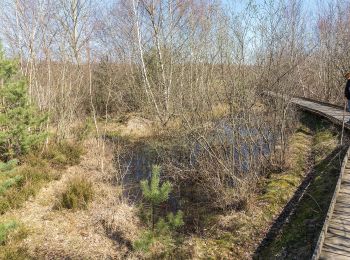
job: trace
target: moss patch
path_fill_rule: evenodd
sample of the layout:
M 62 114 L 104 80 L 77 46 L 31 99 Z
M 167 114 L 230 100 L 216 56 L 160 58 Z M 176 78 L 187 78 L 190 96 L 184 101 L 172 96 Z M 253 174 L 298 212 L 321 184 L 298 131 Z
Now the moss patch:
M 317 127 L 313 143 L 313 152 L 315 165 L 313 169 L 314 174 L 310 184 L 289 220 L 279 231 L 274 239 L 261 250 L 254 258 L 261 259 L 310 259 L 313 252 L 314 247 L 317 242 L 333 193 L 340 170 L 342 159 L 345 153 L 344 150 L 337 149 L 337 137 L 329 130 Z
M 284 172 L 280 173 L 272 173 L 266 181 L 263 188 L 264 192 L 260 199 L 261 199 L 271 204 L 283 204 L 287 202 L 287 201 L 294 192 L 300 183 L 304 176 L 307 165 L 307 160 L 311 150 L 312 138 L 308 134 L 302 133 L 297 133 L 291 140 L 289 157 L 291 162 L 288 170 Z

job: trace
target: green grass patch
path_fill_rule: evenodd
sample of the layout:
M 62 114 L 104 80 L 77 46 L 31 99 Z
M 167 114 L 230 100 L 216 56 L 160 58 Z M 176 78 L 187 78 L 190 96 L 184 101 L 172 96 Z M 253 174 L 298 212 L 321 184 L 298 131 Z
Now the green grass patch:
M 57 210 L 63 208 L 75 210 L 82 209 L 86 209 L 88 205 L 88 204 L 94 197 L 94 191 L 92 182 L 88 180 L 81 178 L 75 178 L 71 180 L 70 180 L 67 186 L 67 187 L 66 191 L 62 194 L 58 203 L 56 206 Z
M 35 195 L 40 189 L 44 184 L 52 180 L 59 178 L 59 173 L 49 168 L 49 166 L 44 167 L 34 166 L 28 165 L 30 164 L 25 164 L 14 169 L 12 174 L 15 177 L 10 177 L 0 182 L 0 214 L 3 214 L 10 209 L 18 208 L 30 197 Z
M 307 165 L 307 161 L 311 151 L 312 141 L 311 129 L 306 129 L 304 125 L 302 131 L 297 131 L 291 138 L 289 146 L 290 147 L 288 156 L 289 158 L 289 169 L 281 173 L 272 173 L 269 177 L 261 186 L 263 192 L 259 199 L 262 201 L 267 202 L 269 206 L 266 209 L 267 212 L 274 214 L 282 208 L 287 203 L 294 193 L 303 179 L 304 178 Z
M 314 151 L 315 161 L 317 163 L 323 160 L 325 156 L 326 156 L 332 152 L 335 148 L 336 147 L 338 142 L 337 137 L 332 131 L 327 129 L 328 130 L 323 130 L 319 131 L 316 133 L 314 143 L 315 143 L 314 147 Z
M 333 152 L 337 146 L 337 136 L 330 130 L 329 126 L 318 120 L 311 119 L 311 122 L 305 119 L 290 139 L 287 155 L 288 160 L 287 169 L 282 172 L 271 172 L 266 178 L 261 180 L 255 200 L 251 201 L 252 207 L 244 212 L 234 212 L 230 215 L 223 215 L 223 220 L 218 219 L 215 223 L 208 224 L 204 230 L 208 230 L 205 235 L 197 236 L 190 242 L 194 243 L 190 252 L 196 251 L 196 256 L 211 259 L 240 259 L 247 258 L 247 252 L 254 252 L 256 245 L 262 240 L 261 233 L 267 229 L 293 196 L 311 168 L 313 167 L 317 175 L 299 204 L 295 213 L 288 223 L 283 225 L 281 231 L 273 241 L 264 247 L 259 255 L 254 255 L 258 259 L 308 259 L 310 250 L 317 239 L 328 207 L 335 181 L 339 172 L 339 155 L 335 159 Z
M 3 245 L 5 243 L 8 236 L 10 232 L 18 227 L 18 225 L 16 221 L 10 220 L 12 221 L 3 222 L 5 223 L 0 223 L 0 245 Z
M 30 257 L 27 251 L 27 249 L 20 246 L 20 242 L 27 237 L 28 233 L 28 229 L 22 224 L 14 220 L 6 220 L 0 223 L 0 259 L 13 260 L 22 260 L 35 259 Z
M 80 163 L 81 157 L 83 153 L 83 149 L 81 145 L 76 143 L 62 142 L 62 143 L 51 145 L 48 150 L 44 153 L 43 157 L 55 166 L 60 167 L 75 165 Z
M 15 185 L 16 185 L 22 180 L 23 176 L 19 175 L 15 175 L 17 176 L 11 177 L 9 178 L 4 181 L 0 184 L 0 195 L 4 194 L 8 189 Z
M 0 214 L 3 214 L 10 209 L 19 208 L 29 197 L 34 196 L 42 187 L 46 183 L 60 178 L 60 174 L 59 170 L 68 165 L 78 164 L 83 153 L 83 148 L 79 145 L 71 143 L 64 142 L 56 145 L 51 145 L 49 149 L 43 154 L 36 152 L 31 153 L 20 159 L 22 165 L 18 165 L 20 161 L 15 159 L 7 162 L 0 162 Z
M 12 209 L 20 208 L 30 197 L 34 197 L 44 185 L 51 181 L 59 179 L 61 175 L 60 170 L 68 165 L 73 165 L 79 163 L 83 150 L 81 146 L 69 143 L 64 143 L 57 145 L 52 145 L 47 151 L 42 154 L 38 151 L 34 151 L 17 159 L 11 160 L 7 162 L 0 162 L 0 215 L 4 214 L 8 211 Z M 34 259 L 28 254 L 27 249 L 21 246 L 21 241 L 27 236 L 27 230 L 20 224 L 12 220 L 10 221 L 0 222 L 0 259 Z
M 329 130 L 322 128 L 316 128 L 316 132 L 314 136 L 313 146 L 313 150 L 315 165 L 313 169 L 315 175 L 301 200 L 298 204 L 294 213 L 284 225 L 272 242 L 263 249 L 256 258 L 263 259 L 310 259 L 313 252 L 314 247 L 317 242 L 333 193 L 340 170 L 341 164 L 345 151 L 337 149 L 337 136 Z

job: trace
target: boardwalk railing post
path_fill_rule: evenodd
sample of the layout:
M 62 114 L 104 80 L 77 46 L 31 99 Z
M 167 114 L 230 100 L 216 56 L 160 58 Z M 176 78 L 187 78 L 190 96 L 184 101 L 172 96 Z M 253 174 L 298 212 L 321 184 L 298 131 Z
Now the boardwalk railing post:
M 343 137 L 344 133 L 345 121 L 345 115 L 347 103 L 345 100 L 343 114 L 342 126 L 342 130 L 340 144 L 343 145 Z

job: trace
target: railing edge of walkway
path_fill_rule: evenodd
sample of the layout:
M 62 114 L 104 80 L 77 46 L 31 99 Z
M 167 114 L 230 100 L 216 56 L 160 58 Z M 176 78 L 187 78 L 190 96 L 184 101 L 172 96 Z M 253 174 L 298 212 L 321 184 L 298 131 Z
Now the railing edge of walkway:
M 285 95 L 283 95 L 276 93 L 268 91 L 264 91 L 262 94 L 266 96 L 285 99 L 286 100 L 292 100 L 293 98 L 306 100 L 307 101 L 317 103 L 322 105 L 340 109 L 343 110 L 341 106 L 321 101 L 315 100 L 308 98 L 296 96 L 292 96 L 292 97 Z M 301 109 L 318 115 L 327 119 L 333 123 L 342 127 L 343 121 L 333 117 L 331 117 L 324 113 L 296 103 L 291 102 L 294 104 L 293 105 L 297 106 Z M 346 122 L 345 121 L 344 127 L 346 130 L 350 130 L 350 123 Z
M 335 189 L 333 195 L 331 202 L 328 209 L 326 217 L 324 221 L 323 227 L 320 233 L 312 258 L 312 260 L 318 260 L 320 256 L 323 246 L 323 245 L 329 224 L 329 222 L 332 217 L 334 208 L 336 201 L 341 185 L 345 170 L 350 154 L 350 146 L 348 146 L 346 154 L 342 162 L 341 172 L 340 172 Z

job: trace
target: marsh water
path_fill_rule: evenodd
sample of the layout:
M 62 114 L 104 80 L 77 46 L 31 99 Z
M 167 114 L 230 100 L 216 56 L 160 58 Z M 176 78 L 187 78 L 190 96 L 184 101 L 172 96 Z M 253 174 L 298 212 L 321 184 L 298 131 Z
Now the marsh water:
M 152 165 L 156 164 L 167 168 L 168 164 L 177 169 L 188 168 L 195 168 L 197 163 L 197 158 L 213 148 L 218 152 L 223 160 L 232 160 L 232 155 L 234 150 L 234 160 L 238 171 L 242 173 L 247 172 L 253 167 L 252 162 L 257 161 L 259 157 L 269 155 L 271 145 L 274 141 L 272 135 L 267 128 L 263 134 L 256 129 L 249 129 L 245 127 L 239 127 L 234 134 L 234 130 L 223 119 L 215 125 L 214 130 L 206 134 L 206 140 L 204 141 L 194 136 L 183 136 L 179 138 L 171 137 L 165 137 L 147 138 L 134 142 L 130 142 L 127 146 L 127 150 L 121 154 L 119 160 L 125 175 L 123 182 L 127 194 L 124 194 L 132 200 L 138 200 L 141 196 L 141 192 L 139 186 L 140 181 L 144 179 L 149 179 L 151 175 Z M 170 200 L 171 208 L 178 208 L 178 202 L 180 194 L 173 194 Z M 253 146 L 246 140 L 254 140 Z M 232 138 L 239 135 L 239 138 Z M 262 138 L 262 134 L 266 137 Z

